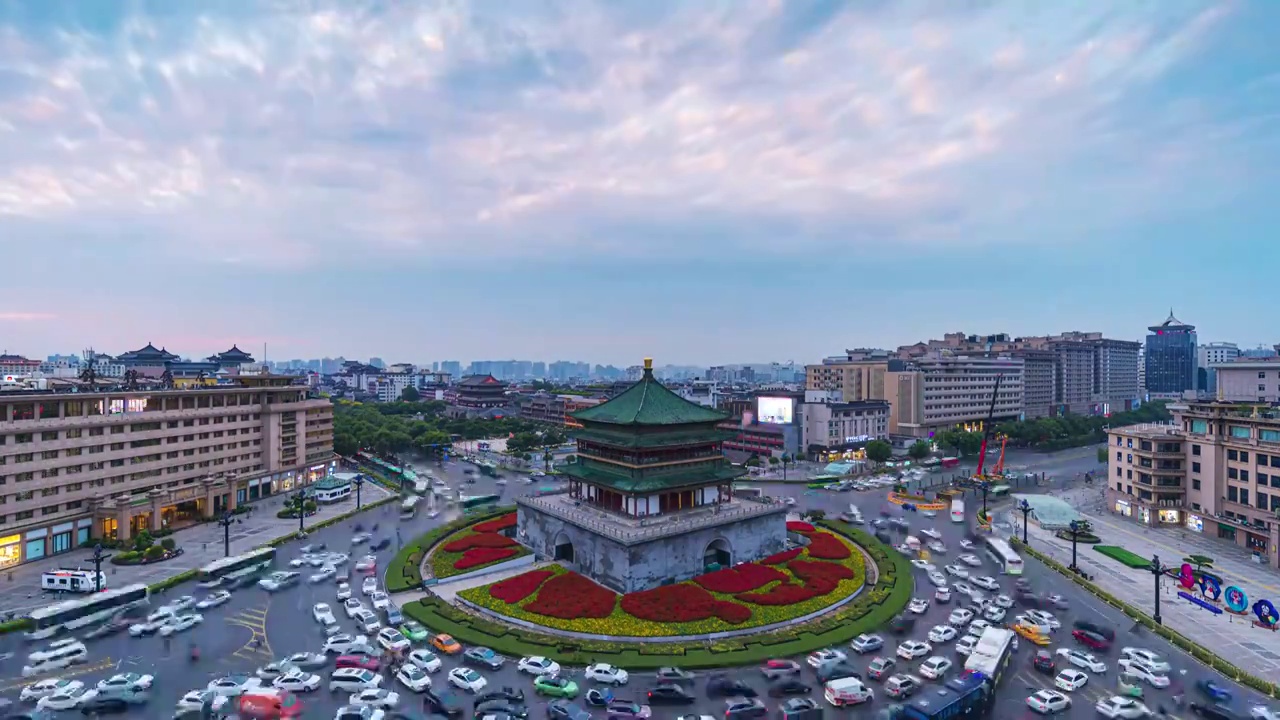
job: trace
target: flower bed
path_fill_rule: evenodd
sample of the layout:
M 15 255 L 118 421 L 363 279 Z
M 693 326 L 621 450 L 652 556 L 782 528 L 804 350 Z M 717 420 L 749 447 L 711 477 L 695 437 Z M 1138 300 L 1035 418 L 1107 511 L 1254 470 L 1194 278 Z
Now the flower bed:
M 475 548 L 506 548 L 515 546 L 517 543 L 512 539 L 500 534 L 489 532 L 477 532 L 443 545 L 443 551 L 455 553 L 462 552 Z
M 804 552 L 805 548 L 797 548 L 786 551 L 769 556 L 759 561 L 762 565 L 776 565 L 785 564 L 797 558 L 800 554 Z
M 829 532 L 814 532 L 809 535 L 810 543 L 807 547 L 807 557 L 829 560 L 844 560 L 851 556 L 851 549 Z
M 495 519 L 480 523 L 474 526 L 474 531 L 481 533 L 499 533 L 504 530 L 515 527 L 517 523 L 517 513 L 512 512 L 501 516 Z
M 617 595 L 611 591 L 576 573 L 564 572 L 551 578 L 544 583 L 533 601 L 523 607 L 526 611 L 539 615 L 567 620 L 571 620 L 609 617 L 614 611 L 617 601 Z
M 810 523 L 798 521 L 788 521 L 785 526 L 789 532 L 806 533 L 810 533 L 815 531 L 815 527 Z
M 500 533 L 501 529 L 510 528 L 515 518 L 515 513 L 507 513 L 496 518 L 487 518 L 483 521 L 463 528 L 448 536 L 431 551 L 430 560 L 433 576 L 439 580 L 529 554 L 529 550 L 512 539 Z
M 533 594 L 549 578 L 556 574 L 552 571 L 546 570 L 533 570 L 495 583 L 489 586 L 489 595 L 508 604 L 514 604 L 524 600 Z
M 718 600 L 711 593 L 695 584 L 682 583 L 673 585 L 663 586 L 646 591 L 626 594 L 621 599 L 621 609 L 632 617 L 653 622 L 668 623 L 694 622 L 716 617 L 730 624 L 741 624 L 751 619 L 751 609 L 736 602 Z M 785 574 L 778 572 L 780 576 L 785 578 Z
M 519 552 L 513 548 L 499 548 L 481 547 L 467 550 L 453 565 L 454 570 L 465 571 L 478 568 L 515 557 Z
M 788 580 L 786 573 L 771 567 L 748 563 L 696 577 L 692 580 L 707 590 L 724 594 L 734 594 L 747 592 L 759 589 L 773 582 Z

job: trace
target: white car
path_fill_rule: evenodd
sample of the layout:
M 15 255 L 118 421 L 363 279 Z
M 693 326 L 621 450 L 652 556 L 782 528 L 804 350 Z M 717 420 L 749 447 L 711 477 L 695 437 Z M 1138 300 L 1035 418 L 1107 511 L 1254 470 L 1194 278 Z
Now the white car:
M 860 655 L 872 652 L 878 650 L 884 646 L 884 641 L 882 637 L 876 634 L 861 634 L 851 642 L 851 649 Z
M 945 604 L 951 602 L 951 590 L 946 586 L 940 586 L 935 591 L 934 600 L 939 603 Z
M 353 706 L 383 709 L 391 709 L 397 706 L 400 698 L 399 694 L 393 691 L 382 689 L 366 689 L 354 694 L 350 697 L 349 704 Z
M 999 583 L 993 578 L 989 576 L 979 576 L 971 579 L 972 584 L 983 589 L 990 591 L 999 591 Z
M 255 676 L 259 679 L 265 682 L 269 682 L 299 669 L 288 662 L 283 660 L 277 660 L 269 663 L 259 668 L 255 672 Z
M 947 553 L 947 548 L 941 541 L 935 540 L 927 543 L 926 546 L 933 554 L 942 555 Z
M 911 600 L 908 608 L 911 613 L 918 614 L 923 614 L 927 612 L 929 608 L 929 601 L 921 598 L 915 598 Z
M 988 602 L 984 594 L 976 590 L 972 590 L 968 593 L 970 604 L 975 606 L 977 611 L 982 611 L 987 606 Z
M 828 662 L 833 662 L 842 661 L 847 659 L 847 654 L 841 651 L 832 649 L 823 649 L 811 653 L 807 658 L 807 664 L 811 667 L 816 668 Z
M 928 578 L 931 583 L 936 586 L 945 586 L 948 582 L 946 577 L 937 571 L 928 573 Z
M 944 568 L 947 573 L 957 578 L 966 579 L 970 576 L 967 569 L 961 566 L 952 564 L 954 565 L 946 565 Z
M 258 678 L 246 675 L 233 675 L 215 679 L 208 683 L 207 690 L 218 696 L 227 697 L 243 694 L 250 690 L 256 689 L 262 686 L 262 681 Z
M 932 647 L 929 643 L 913 640 L 907 640 L 900 644 L 897 649 L 897 655 L 906 660 L 912 660 L 929 655 L 932 651 Z
M 338 574 L 335 568 L 331 566 L 325 566 L 317 572 L 309 576 L 308 581 L 312 584 L 317 584 L 333 578 Z
M 1039 610 L 1028 610 L 1024 614 L 1033 620 L 1037 624 L 1048 626 L 1053 630 L 1061 629 L 1061 623 L 1053 614 Z
M 326 560 L 326 564 L 336 567 L 348 563 L 350 559 L 347 554 L 339 552 L 328 553 Z
M 953 665 L 951 660 L 940 656 L 932 656 L 919 665 L 919 673 L 924 677 L 932 680 L 936 680 L 940 679 L 950 670 Z
M 349 584 L 345 582 L 338 584 L 337 591 L 337 600 L 344 601 L 351 598 L 351 589 Z
M 420 693 L 431 688 L 431 680 L 427 673 L 416 665 L 410 663 L 406 663 L 401 666 L 396 675 L 396 678 L 399 683 L 414 692 Z
M 1280 714 L 1266 706 L 1259 705 L 1251 707 L 1249 712 L 1251 720 L 1280 720 Z
M 225 590 L 220 590 L 213 593 L 196 603 L 194 607 L 200 610 L 207 610 L 222 605 L 231 599 L 231 593 Z
M 326 603 L 318 603 L 313 606 L 312 611 L 314 620 L 319 624 L 327 626 L 336 624 L 337 622 L 330 606 Z
M 179 713 L 188 712 L 199 712 L 206 704 L 211 702 L 216 695 L 208 690 L 192 690 L 183 695 L 177 702 L 177 710 Z
M 925 528 L 920 530 L 920 533 L 934 540 L 940 540 L 942 536 L 940 532 L 935 529 L 931 528 Z
M 928 634 L 928 640 L 932 643 L 942 643 L 954 640 L 958 633 L 956 629 L 949 625 L 937 625 L 932 628 Z
M 1071 705 L 1070 698 L 1061 692 L 1050 690 L 1041 690 L 1028 697 L 1025 702 L 1031 710 L 1042 715 L 1048 715 L 1066 711 Z
M 361 647 L 368 645 L 368 638 L 364 635 L 359 635 L 353 636 L 345 633 L 330 637 L 324 642 L 323 651 L 327 653 L 345 654 L 349 652 L 352 648 Z
M 377 561 L 376 556 L 367 555 L 355 564 L 355 570 L 359 572 L 371 572 L 376 569 Z
M 1170 679 L 1167 675 L 1154 671 L 1143 662 L 1132 659 L 1122 658 L 1117 663 L 1119 669 L 1122 674 L 1138 678 L 1156 688 L 1161 689 L 1169 687 Z
M 372 539 L 372 535 L 369 533 L 361 532 L 353 535 L 350 541 L 352 545 L 359 545 L 368 542 Z
M 958 542 L 962 549 L 967 550 L 973 550 L 976 546 L 973 542 L 966 539 L 963 539 Z
M 166 607 L 170 608 L 175 614 L 187 609 L 192 608 L 196 605 L 197 601 L 195 597 L 190 595 L 180 597 L 173 601 L 166 604 Z
M 895 545 L 894 547 L 899 553 L 909 557 L 915 556 L 916 551 L 909 546 L 903 543 Z
M 129 635 L 133 637 L 141 637 L 154 634 L 160 631 L 173 617 L 171 614 L 156 618 L 161 614 L 157 612 L 142 621 L 129 626 L 128 631 Z
M 948 623 L 957 627 L 969 624 L 974 618 L 974 613 L 970 610 L 963 608 L 958 608 L 949 614 Z
M 302 555 L 289 561 L 289 567 L 297 569 L 297 568 L 301 568 L 306 565 L 310 557 L 309 555 Z
M 115 693 L 125 692 L 129 693 L 145 691 L 151 689 L 155 679 L 151 674 L 128 673 L 120 673 L 98 682 L 97 688 L 100 692 Z
M 378 591 L 378 585 L 376 577 L 366 577 L 362 583 L 361 589 L 363 594 L 367 596 L 372 594 Z
M 1097 713 L 1107 718 L 1119 720 L 1141 720 L 1151 715 L 1151 711 L 1144 704 L 1137 701 L 1132 698 L 1119 696 L 1112 696 L 1098 702 L 1095 706 Z
M 973 635 L 979 637 L 988 629 L 992 627 L 990 623 L 980 618 L 976 618 L 970 622 L 966 630 L 966 634 Z
M 33 702 L 52 694 L 59 693 L 68 693 L 84 687 L 84 683 L 80 681 L 58 678 L 49 678 L 35 682 L 24 687 L 20 694 L 20 700 L 24 702 Z
M 72 709 L 98 696 L 99 692 L 94 688 L 79 687 L 73 690 L 63 690 L 40 698 L 37 703 L 37 709 L 55 711 Z
M 448 679 L 451 684 L 458 688 L 474 694 L 479 692 L 488 685 L 486 679 L 474 670 L 469 668 L 459 667 L 451 670 L 448 674 Z
M 995 606 L 1008 610 L 1014 605 L 1011 597 L 1005 594 L 1001 594 L 992 599 Z
M 336 692 L 341 691 L 355 693 L 380 687 L 382 680 L 382 676 L 372 671 L 358 668 L 338 668 L 332 674 L 329 681 L 329 692 Z
M 1068 668 L 1063 670 L 1055 677 L 1054 684 L 1058 689 L 1069 692 L 1073 692 L 1085 686 L 1089 676 L 1085 673 L 1078 670 Z
M 993 623 L 999 623 L 1003 621 L 1007 614 L 1007 611 L 1003 608 L 996 605 L 990 605 L 983 612 L 983 617 L 987 620 Z
M 1061 648 L 1055 653 L 1064 658 L 1066 662 L 1085 669 L 1091 672 L 1101 674 L 1107 671 L 1107 664 L 1092 655 L 1072 648 Z
M 433 673 L 439 671 L 442 667 L 441 660 L 433 653 L 425 649 L 416 649 L 409 653 L 408 658 L 409 662 L 428 673 Z
M 910 561 L 915 568 L 927 571 L 932 571 L 936 570 L 936 566 L 926 560 L 917 558 Z
M 343 602 L 344 610 L 349 618 L 354 618 L 359 613 L 366 610 L 361 600 L 357 598 L 349 598 Z
M 1166 673 L 1171 670 L 1171 666 L 1159 656 L 1155 653 L 1149 650 L 1130 647 L 1123 647 L 1120 654 L 1122 658 L 1136 660 L 1140 662 L 1148 669 L 1154 672 L 1161 673 Z
M 560 670 L 559 664 L 547 658 L 540 656 L 524 657 L 518 662 L 517 667 L 518 671 L 532 675 L 536 677 L 546 675 L 557 675 Z M 611 667 L 606 665 L 600 667 Z
M 966 656 L 970 655 L 976 646 L 979 639 L 972 635 L 966 635 L 956 642 L 955 653 Z
M 953 586 L 956 592 L 967 596 L 971 596 L 977 591 L 970 585 L 966 582 L 962 581 L 958 581 Z
M 378 631 L 377 636 L 378 644 L 383 648 L 394 653 L 397 653 L 408 649 L 412 646 L 410 640 L 402 635 L 397 629 L 391 628 L 384 628 Z
M 596 682 L 617 686 L 625 685 L 629 679 L 629 675 L 627 671 L 608 664 L 599 663 L 588 666 L 585 671 L 585 677 Z M 844 653 L 839 653 L 841 658 L 845 657 Z
M 358 628 L 366 633 L 375 633 L 382 627 L 380 620 L 374 612 L 363 609 L 354 615 L 354 619 Z
M 980 558 L 972 554 L 962 554 L 958 559 L 960 562 L 972 567 L 977 567 L 981 565 L 981 561 Z
M 385 610 L 390 604 L 390 598 L 387 593 L 381 591 L 377 591 L 370 596 L 374 610 Z
M 178 616 L 172 619 L 159 629 L 160 636 L 168 636 L 191 629 L 203 622 L 203 616 L 196 613 L 191 613 Z
M 319 675 L 295 669 L 275 679 L 272 683 L 273 687 L 282 690 L 296 693 L 301 692 L 310 692 L 319 689 L 322 680 Z

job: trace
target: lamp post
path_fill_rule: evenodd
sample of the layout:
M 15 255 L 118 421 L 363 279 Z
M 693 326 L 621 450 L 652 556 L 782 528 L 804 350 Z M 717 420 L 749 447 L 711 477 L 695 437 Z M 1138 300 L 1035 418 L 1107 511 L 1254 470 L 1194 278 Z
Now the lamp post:
M 299 522 L 299 532 L 304 533 L 305 506 L 306 494 L 304 490 L 300 489 L 294 497 L 297 503 Z
M 1032 510 L 1032 506 L 1025 498 L 1021 500 L 1017 509 L 1022 512 L 1024 517 L 1023 530 L 1023 543 L 1028 545 L 1028 524 L 1029 514 Z
M 102 545 L 99 543 L 94 546 L 92 558 L 95 567 L 94 584 L 95 593 L 101 590 L 101 565 L 103 560 L 109 558 L 111 555 L 104 555 Z
M 229 531 L 231 526 L 240 522 L 231 512 L 226 512 L 217 520 L 217 524 L 224 530 L 224 557 L 229 557 L 230 553 L 229 544 Z
M 985 517 L 988 514 L 987 497 L 988 499 L 989 483 L 984 481 L 983 481 L 981 485 L 982 496 L 983 502 L 983 513 Z
M 362 476 L 357 476 L 353 481 L 356 489 L 357 501 L 357 510 L 361 509 L 361 490 L 364 480 Z
M 1072 548 L 1072 557 L 1070 567 L 1073 572 L 1078 572 L 1077 561 L 1077 541 L 1081 523 L 1077 520 L 1072 520 L 1069 525 L 1069 530 L 1071 534 Z
M 1160 610 L 1160 579 L 1163 572 L 1158 555 L 1153 555 L 1153 559 L 1151 569 L 1154 579 L 1154 610 L 1153 619 L 1158 625 L 1162 625 L 1162 618 Z

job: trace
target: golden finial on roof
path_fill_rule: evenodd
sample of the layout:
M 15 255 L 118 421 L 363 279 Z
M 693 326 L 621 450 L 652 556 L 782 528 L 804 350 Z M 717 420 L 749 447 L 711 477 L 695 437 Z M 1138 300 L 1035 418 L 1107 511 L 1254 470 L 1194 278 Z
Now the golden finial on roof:
M 653 358 L 644 358 L 643 364 L 646 371 L 651 371 L 653 368 Z

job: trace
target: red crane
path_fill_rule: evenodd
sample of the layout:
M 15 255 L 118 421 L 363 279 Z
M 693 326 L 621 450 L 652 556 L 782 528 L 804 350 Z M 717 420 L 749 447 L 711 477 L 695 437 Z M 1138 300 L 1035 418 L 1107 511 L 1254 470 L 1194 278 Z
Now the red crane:
M 983 437 L 980 454 L 975 474 L 975 478 L 982 478 L 984 465 L 989 442 L 993 433 L 993 418 L 999 389 L 1002 379 L 1002 374 L 997 374 L 988 415 L 983 427 Z

